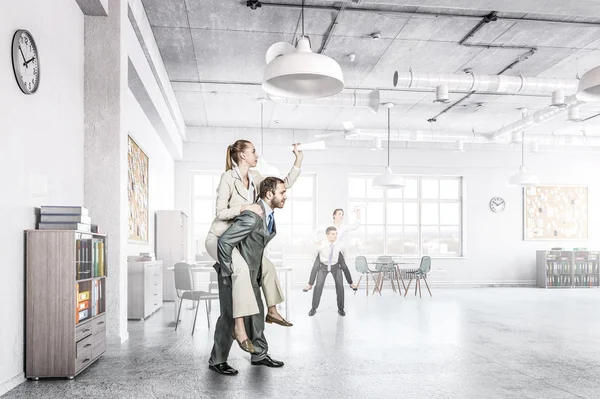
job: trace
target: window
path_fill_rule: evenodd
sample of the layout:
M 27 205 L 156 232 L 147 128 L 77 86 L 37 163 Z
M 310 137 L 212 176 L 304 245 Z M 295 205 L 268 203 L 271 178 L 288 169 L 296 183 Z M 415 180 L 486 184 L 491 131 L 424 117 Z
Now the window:
M 316 175 L 303 173 L 297 180 L 292 189 L 287 190 L 287 198 L 284 208 L 275 211 L 275 217 L 277 228 L 277 234 L 268 247 L 273 250 L 285 250 L 286 255 L 305 255 L 314 251 L 314 240 L 313 235 L 315 227 L 316 205 L 315 201 L 316 185 Z M 216 194 L 222 172 L 200 171 L 192 173 L 192 217 L 193 253 L 198 254 L 205 252 L 204 243 L 211 224 L 215 218 Z
M 349 177 L 349 209 L 361 204 L 367 204 L 363 212 L 361 228 L 350 237 L 353 252 L 371 255 L 383 254 L 445 256 L 462 256 L 462 177 L 405 177 L 406 185 L 403 189 L 391 190 L 380 190 L 371 188 L 372 177 L 362 175 Z
M 192 254 L 199 254 L 205 251 L 204 243 L 211 224 L 215 217 L 216 197 L 216 193 L 222 172 L 211 171 L 192 172 Z
M 277 235 L 269 245 L 269 249 L 277 251 L 285 251 L 286 256 L 306 256 L 306 254 L 314 252 L 314 230 L 316 227 L 316 204 L 315 200 L 316 192 L 316 174 L 311 174 L 303 173 L 296 181 L 293 187 L 287 191 L 287 199 L 284 208 L 275 211 L 275 217 L 277 228 Z

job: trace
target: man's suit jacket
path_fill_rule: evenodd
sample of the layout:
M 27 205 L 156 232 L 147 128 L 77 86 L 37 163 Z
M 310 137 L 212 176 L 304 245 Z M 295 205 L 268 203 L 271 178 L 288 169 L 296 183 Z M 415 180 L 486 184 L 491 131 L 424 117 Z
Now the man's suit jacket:
M 273 231 L 269 234 L 265 218 L 266 212 L 264 212 L 262 217 L 251 211 L 244 211 L 234 219 L 233 224 L 219 237 L 218 244 L 218 259 L 220 267 L 219 274 L 225 277 L 233 275 L 232 262 L 232 252 L 234 248 L 237 248 L 248 265 L 252 281 L 256 280 L 260 286 L 262 274 L 261 270 L 263 254 L 267 244 L 276 236 L 276 226 L 274 221 L 273 226 Z M 259 203 L 264 210 L 264 204 L 260 200 Z
M 256 202 L 259 192 L 260 184 L 265 178 L 253 170 L 249 171 L 253 178 L 253 182 L 255 198 L 248 200 L 248 190 L 244 185 L 241 178 L 234 168 L 223 173 L 217 191 L 216 212 L 216 216 L 210 228 L 210 232 L 214 234 L 218 237 L 231 225 L 233 219 L 241 213 L 241 206 Z M 301 173 L 294 165 L 284 180 L 286 188 L 291 188 Z

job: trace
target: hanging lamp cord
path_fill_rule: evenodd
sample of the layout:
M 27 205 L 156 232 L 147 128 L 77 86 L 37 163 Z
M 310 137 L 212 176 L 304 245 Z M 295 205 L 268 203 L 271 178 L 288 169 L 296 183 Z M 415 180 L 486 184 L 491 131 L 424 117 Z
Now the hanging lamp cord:
M 263 113 L 264 102 L 261 102 L 261 156 L 264 156 L 264 138 L 263 121 L 263 117 L 264 111 Z
M 388 108 L 388 147 L 387 166 L 389 169 L 390 159 L 390 146 L 391 142 L 390 141 L 391 137 L 390 128 L 390 116 L 391 108 Z
M 302 36 L 303 38 L 305 34 L 304 31 L 304 8 L 305 0 L 302 0 L 301 16 L 302 24 Z
M 522 161 L 521 165 L 524 165 L 524 151 L 525 135 L 525 131 L 522 131 Z

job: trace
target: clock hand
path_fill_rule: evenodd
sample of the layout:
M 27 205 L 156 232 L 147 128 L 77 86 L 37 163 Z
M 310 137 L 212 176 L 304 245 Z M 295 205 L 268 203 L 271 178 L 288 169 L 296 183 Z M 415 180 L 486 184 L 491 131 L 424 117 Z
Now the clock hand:
M 26 58 L 22 51 L 21 47 L 19 45 L 19 51 L 20 51 L 23 58 L 24 63 L 23 65 L 27 67 L 27 61 L 26 63 L 25 58 Z
M 26 65 L 33 61 L 34 59 L 35 61 L 35 57 L 32 57 L 30 60 L 26 61 L 25 65 Z

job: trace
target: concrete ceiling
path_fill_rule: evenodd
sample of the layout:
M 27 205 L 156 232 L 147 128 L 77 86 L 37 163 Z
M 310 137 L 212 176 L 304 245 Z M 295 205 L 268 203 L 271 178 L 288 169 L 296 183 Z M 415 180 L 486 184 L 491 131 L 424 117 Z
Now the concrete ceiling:
M 569 2 L 563 1 L 425 0 L 405 1 L 379 0 L 349 1 L 306 1 L 305 31 L 310 37 L 315 53 L 329 37 L 324 54 L 337 60 L 342 67 L 347 88 L 381 89 L 383 98 L 396 104 L 392 111 L 392 127 L 405 129 L 492 132 L 518 119 L 521 106 L 533 111 L 549 106 L 550 97 L 498 95 L 476 93 L 431 123 L 426 122 L 449 105 L 433 103 L 435 93 L 397 90 L 391 85 L 394 70 L 407 71 L 411 66 L 414 71 L 461 73 L 466 68 L 472 68 L 476 74 L 498 74 L 531 48 L 538 49 L 534 55 L 503 72 L 508 75 L 573 78 L 600 64 L 600 0 Z M 288 7 L 266 5 L 254 11 L 248 8 L 245 0 L 142 0 L 187 126 L 260 127 L 260 105 L 256 100 L 264 95 L 260 85 L 265 65 L 265 54 L 270 45 L 279 41 L 293 42 L 299 31 L 300 0 L 277 0 Z M 283 128 L 325 130 L 341 130 L 343 121 L 351 119 L 355 126 L 364 129 L 385 129 L 387 121 L 384 108 L 376 115 L 363 108 L 355 108 L 280 105 L 267 102 L 265 106 L 265 128 Z M 581 123 L 567 123 L 564 116 L 530 130 L 538 134 L 578 134 L 584 127 L 589 134 L 600 134 L 600 117 Z M 495 46 L 520 46 L 524 48 L 490 48 L 463 46 L 458 43 L 485 15 L 497 10 L 499 19 L 484 25 L 467 43 L 489 44 Z M 600 106 L 587 105 L 580 110 L 583 119 L 600 113 Z M 451 102 L 459 101 L 466 94 L 450 93 Z M 382 37 L 375 41 L 368 35 L 379 31 Z M 347 57 L 351 52 L 357 55 L 354 64 Z M 335 10 L 342 4 L 348 7 L 342 11 Z

